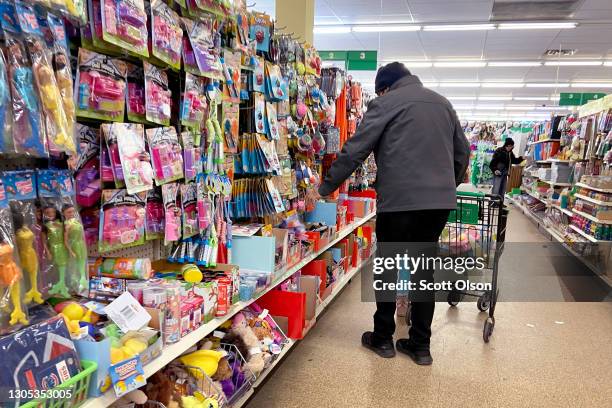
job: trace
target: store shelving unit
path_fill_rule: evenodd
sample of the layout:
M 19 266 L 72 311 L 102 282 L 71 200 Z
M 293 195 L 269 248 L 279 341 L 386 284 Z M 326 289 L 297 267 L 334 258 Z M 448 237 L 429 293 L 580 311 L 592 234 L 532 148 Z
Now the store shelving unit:
M 575 186 L 578 187 L 585 188 L 594 191 L 604 193 L 612 193 L 612 189 L 605 189 L 594 187 L 581 183 L 576 183 Z
M 573 225 L 569 225 L 569 228 L 578 233 L 585 238 L 590 241 L 594 243 L 606 242 L 596 239 L 596 238 L 577 227 Z
M 233 306 L 225 316 L 216 318 L 200 327 L 182 338 L 179 342 L 167 346 L 162 349 L 161 355 L 143 367 L 147 379 L 184 353 L 202 339 L 211 333 L 228 320 L 245 308 L 255 302 L 262 296 L 280 284 L 316 258 L 328 249 L 339 242 L 368 221 L 375 217 L 376 213 L 374 212 L 362 218 L 357 220 L 336 234 L 336 237 L 327 244 L 315 252 L 303 259 L 299 263 L 288 268 L 279 273 L 277 279 L 268 287 L 264 290 L 256 294 L 253 299 L 246 302 L 239 302 Z M 100 397 L 88 399 L 80 408 L 104 408 L 108 407 L 118 399 L 115 394 L 114 390 L 111 389 Z M 351 277 L 359 270 L 357 268 L 347 275 Z M 347 284 L 345 281 L 342 287 Z
M 572 209 L 573 213 L 575 213 L 585 218 L 595 222 L 599 224 L 610 225 L 612 225 L 612 220 L 602 220 L 594 216 L 578 210 L 574 209 Z
M 608 202 L 599 200 L 580 194 L 575 194 L 575 197 L 578 198 L 582 199 L 589 202 L 599 205 L 606 206 L 612 206 L 612 202 Z

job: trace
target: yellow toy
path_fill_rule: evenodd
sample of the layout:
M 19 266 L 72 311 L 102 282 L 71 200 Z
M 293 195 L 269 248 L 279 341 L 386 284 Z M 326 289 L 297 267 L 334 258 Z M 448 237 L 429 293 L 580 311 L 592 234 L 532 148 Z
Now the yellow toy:
M 29 277 L 30 289 L 25 294 L 24 301 L 27 305 L 33 301 L 39 304 L 43 303 L 43 299 L 38 287 L 38 275 L 39 269 L 38 256 L 34 248 L 35 236 L 31 229 L 26 226 L 24 222 L 23 214 L 14 212 L 13 217 L 14 224 L 16 231 L 15 235 L 18 252 L 22 267 Z
M 224 353 L 212 350 L 198 350 L 194 352 L 183 356 L 179 358 L 184 365 L 198 368 L 208 376 L 211 377 L 216 373 L 220 359 L 224 356 Z M 197 370 L 190 370 L 192 374 L 199 380 L 203 377 L 201 372 Z
M 13 253 L 13 248 L 9 243 L 3 242 L 0 245 L 0 285 L 9 288 L 10 298 L 13 305 L 13 311 L 10 316 L 9 324 L 14 325 L 18 323 L 24 324 L 28 324 L 29 322 L 21 306 L 21 286 L 20 282 L 22 278 L 22 274 L 21 270 L 14 260 Z
M 71 319 L 70 317 L 62 313 L 59 314 L 64 318 L 67 327 L 71 335 L 75 335 L 75 336 L 80 334 L 80 327 L 79 322 L 80 321 Z
M 63 49 L 55 52 L 53 59 L 56 81 L 60 93 L 66 119 L 67 129 L 68 135 L 72 135 L 76 118 L 74 101 L 73 96 L 73 82 L 69 64 L 68 58 Z
M 194 396 L 181 396 L 181 403 L 183 408 L 218 408 L 219 404 L 217 400 L 213 398 L 209 398 L 201 399 Z

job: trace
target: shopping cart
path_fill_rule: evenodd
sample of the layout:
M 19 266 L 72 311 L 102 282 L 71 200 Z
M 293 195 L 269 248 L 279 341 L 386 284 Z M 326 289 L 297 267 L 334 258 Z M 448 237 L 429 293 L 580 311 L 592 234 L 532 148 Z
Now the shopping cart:
M 504 248 L 507 217 L 508 212 L 503 205 L 503 200 L 500 196 L 481 193 L 465 192 L 457 192 L 457 209 L 450 213 L 447 224 L 440 238 L 440 255 L 469 258 L 480 259 L 484 265 L 481 278 L 486 281 L 490 273 L 490 290 L 460 290 L 455 286 L 448 294 L 447 302 L 454 308 L 466 296 L 477 297 L 477 308 L 482 312 L 488 311 L 489 315 L 484 324 L 483 335 L 484 342 L 488 342 L 493 331 L 495 323 L 494 313 L 499 292 L 497 283 L 500 258 Z M 470 271 L 466 271 L 467 276 L 471 278 Z

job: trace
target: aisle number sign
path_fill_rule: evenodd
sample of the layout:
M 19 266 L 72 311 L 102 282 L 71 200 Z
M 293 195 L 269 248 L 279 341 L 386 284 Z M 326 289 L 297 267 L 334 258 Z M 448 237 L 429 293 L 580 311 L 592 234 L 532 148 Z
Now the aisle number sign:
M 327 61 L 344 61 L 346 64 L 347 70 L 362 71 L 375 71 L 377 68 L 377 51 L 347 51 L 336 50 L 332 51 L 319 51 L 322 60 Z
M 560 93 L 559 106 L 580 106 L 585 104 L 591 101 L 603 98 L 607 94 L 603 93 Z

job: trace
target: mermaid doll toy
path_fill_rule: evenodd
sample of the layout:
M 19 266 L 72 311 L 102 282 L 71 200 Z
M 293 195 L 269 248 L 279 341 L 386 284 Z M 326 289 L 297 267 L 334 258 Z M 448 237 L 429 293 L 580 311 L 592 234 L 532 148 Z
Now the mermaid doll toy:
M 59 274 L 58 280 L 49 290 L 49 294 L 61 296 L 68 299 L 70 296 L 66 282 L 66 271 L 68 259 L 68 251 L 65 245 L 64 234 L 64 227 L 57 210 L 53 205 L 46 205 L 43 210 L 43 220 L 46 237 L 47 252 L 50 256 L 53 263 L 57 269 Z
M 21 304 L 21 285 L 22 273 L 19 267 L 15 262 L 13 254 L 13 246 L 9 243 L 1 239 L 0 244 L 0 285 L 9 288 L 10 298 L 13 305 L 13 311 L 10 316 L 9 325 L 15 325 L 20 323 L 25 325 L 29 323 L 23 310 Z
M 24 272 L 28 275 L 30 283 L 30 289 L 25 294 L 24 301 L 27 305 L 33 301 L 39 304 L 43 303 L 43 299 L 38 287 L 38 275 L 39 269 L 38 256 L 34 248 L 35 236 L 33 232 L 24 222 L 23 214 L 13 212 L 13 221 L 15 229 L 16 242 L 20 261 Z
M 75 121 L 75 107 L 73 97 L 73 82 L 67 55 L 62 48 L 62 50 L 58 50 L 54 53 L 53 62 L 55 73 L 56 82 L 59 89 L 66 118 L 68 135 L 72 135 Z
M 24 153 L 39 157 L 44 157 L 48 156 L 43 130 L 41 126 L 41 117 L 40 108 L 34 87 L 33 74 L 20 42 L 13 38 L 7 38 L 6 43 L 8 74 L 12 99 L 14 121 L 13 136 L 17 153 Z
M 71 258 L 73 258 L 76 264 L 76 268 L 79 274 L 79 291 L 88 289 L 89 285 L 87 277 L 87 250 L 83 226 L 77 215 L 76 209 L 72 204 L 68 204 L 62 209 L 64 220 L 64 241 Z

